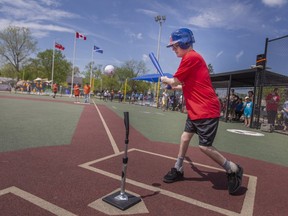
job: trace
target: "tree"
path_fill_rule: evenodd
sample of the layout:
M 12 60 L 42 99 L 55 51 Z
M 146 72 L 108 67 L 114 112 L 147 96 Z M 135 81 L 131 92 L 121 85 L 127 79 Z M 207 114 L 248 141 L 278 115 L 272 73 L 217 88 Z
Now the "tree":
M 13 78 L 17 78 L 17 73 L 14 67 L 9 63 L 7 64 L 5 64 L 0 70 L 0 76 L 8 77 Z
M 142 61 L 140 61 L 138 62 L 134 60 L 130 60 L 126 62 L 125 62 L 122 67 L 123 68 L 127 69 L 127 70 L 132 72 L 134 76 L 135 77 L 139 75 L 143 75 L 147 73 L 148 69 L 147 71 L 146 64 Z
M 30 59 L 30 64 L 29 64 L 25 67 L 24 67 L 23 71 L 25 74 L 25 79 L 30 79 L 30 80 L 34 79 L 38 77 L 51 79 L 52 75 L 52 68 L 53 50 L 50 49 L 43 52 L 38 53 L 36 58 L 34 59 Z M 55 50 L 54 61 L 54 82 L 61 83 L 61 82 L 65 82 L 68 74 L 72 71 L 72 67 L 70 62 L 67 61 L 61 51 L 57 50 Z
M 214 71 L 213 67 L 211 63 L 209 63 L 208 66 L 209 73 L 212 74 L 214 73 Z
M 81 75 L 81 73 L 79 67 L 75 66 L 74 67 L 74 77 L 80 77 Z M 72 72 L 72 69 L 71 70 Z M 70 73 L 71 73 L 71 72 L 70 71 Z
M 146 68 L 146 64 L 142 61 L 138 62 L 134 60 L 130 60 L 126 62 L 120 67 L 116 67 L 113 75 L 109 76 L 102 74 L 100 70 L 93 71 L 93 75 L 94 75 L 96 79 L 95 82 L 95 90 L 98 91 L 105 90 L 105 89 L 118 91 L 119 90 L 124 91 L 124 85 L 127 78 L 127 82 L 128 80 L 127 92 L 134 90 L 134 91 L 145 92 L 149 89 L 150 85 L 149 83 L 131 80 L 131 78 L 136 77 L 136 76 L 146 74 L 148 70 Z M 87 67 L 86 65 L 86 69 L 87 71 L 90 67 L 90 63 Z M 85 73 L 88 74 L 88 72 Z
M 30 55 L 36 51 L 36 47 L 37 41 L 32 38 L 31 33 L 29 29 L 24 27 L 10 26 L 0 32 L 0 56 L 4 59 L 5 63 L 10 63 L 15 69 L 17 73 L 18 79 L 20 71 L 24 64 L 25 60 L 27 60 Z
M 84 79 L 84 83 L 90 83 L 90 79 L 91 67 L 92 65 L 92 79 L 94 76 L 94 78 L 98 76 L 99 76 L 99 72 L 100 70 L 100 75 L 101 73 L 100 69 L 99 71 L 96 65 L 95 67 L 93 64 L 93 62 L 89 62 L 91 63 L 88 63 L 85 67 L 84 71 L 79 74 L 83 75 L 85 77 Z
M 111 90 L 118 90 L 119 88 L 119 83 L 115 75 L 115 74 L 111 76 L 110 76 L 103 74 L 102 75 L 102 89 L 106 89 L 110 91 Z
M 128 83 L 130 87 L 128 88 L 132 91 L 135 91 L 144 92 L 149 89 L 150 84 L 146 83 L 145 84 L 141 82 L 132 80 L 130 78 L 131 78 L 146 74 L 148 72 L 145 62 L 141 61 L 138 62 L 134 60 L 130 60 L 130 61 L 125 62 L 119 71 L 120 73 L 121 71 L 121 75 L 118 75 L 122 80 L 128 78 L 129 78 L 129 79 Z

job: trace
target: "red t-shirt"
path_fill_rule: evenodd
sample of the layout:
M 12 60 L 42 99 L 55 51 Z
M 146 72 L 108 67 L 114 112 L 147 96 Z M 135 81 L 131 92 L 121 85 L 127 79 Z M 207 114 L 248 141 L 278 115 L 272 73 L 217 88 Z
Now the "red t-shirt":
M 181 82 L 182 86 L 183 93 L 189 118 L 192 120 L 200 119 L 215 118 L 220 117 L 220 105 L 219 100 L 213 88 L 210 77 L 208 68 L 202 56 L 195 51 L 192 50 L 183 56 L 178 69 L 174 76 L 176 78 Z
M 79 96 L 80 94 L 80 90 L 78 85 L 75 85 L 74 88 L 74 94 L 75 96 Z
M 277 111 L 278 109 L 278 105 L 280 101 L 280 96 L 278 94 L 274 93 L 271 93 L 267 95 L 266 100 L 266 110 L 269 111 Z
M 58 91 L 58 87 L 57 84 L 53 84 L 53 91 L 54 93 Z
M 84 94 L 89 94 L 90 92 L 90 86 L 89 85 L 85 85 L 83 90 L 84 92 Z

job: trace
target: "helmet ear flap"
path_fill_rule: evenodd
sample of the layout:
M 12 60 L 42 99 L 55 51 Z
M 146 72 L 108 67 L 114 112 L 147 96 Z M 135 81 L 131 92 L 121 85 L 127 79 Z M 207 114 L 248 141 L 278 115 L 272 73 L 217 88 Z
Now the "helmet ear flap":
M 189 42 L 183 43 L 184 42 L 179 42 L 179 47 L 182 49 L 187 49 L 193 44 L 187 43 Z

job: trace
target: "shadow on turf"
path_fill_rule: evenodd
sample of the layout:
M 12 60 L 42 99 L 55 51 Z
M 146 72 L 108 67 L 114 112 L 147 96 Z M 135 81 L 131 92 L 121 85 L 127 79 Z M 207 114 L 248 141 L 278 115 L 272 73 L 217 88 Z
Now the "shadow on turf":
M 155 191 L 155 192 L 151 194 L 143 195 L 141 197 L 142 199 L 148 197 L 154 196 L 160 194 L 160 191 Z
M 213 184 L 212 188 L 216 190 L 227 190 L 227 177 L 225 172 L 217 171 L 219 172 L 214 172 L 202 171 L 200 170 L 195 166 L 194 165 L 189 157 L 186 157 L 186 160 L 190 162 L 189 163 L 191 167 L 192 170 L 202 177 L 194 178 L 186 178 L 184 177 L 183 181 L 209 181 Z M 238 196 L 242 195 L 246 193 L 247 189 L 246 187 L 241 186 L 235 194 L 232 195 L 234 196 Z

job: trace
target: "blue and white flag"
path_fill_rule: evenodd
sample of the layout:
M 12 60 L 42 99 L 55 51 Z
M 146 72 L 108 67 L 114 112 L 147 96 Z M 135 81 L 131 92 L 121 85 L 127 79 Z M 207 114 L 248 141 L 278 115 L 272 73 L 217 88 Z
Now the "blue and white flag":
M 103 50 L 98 47 L 94 45 L 94 49 L 92 49 L 96 52 L 103 54 Z

